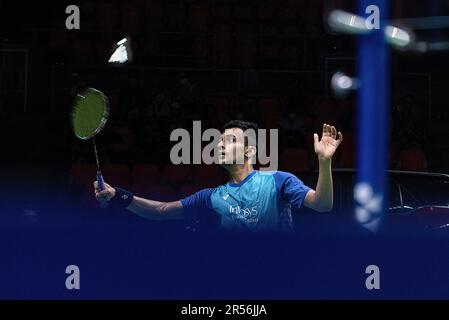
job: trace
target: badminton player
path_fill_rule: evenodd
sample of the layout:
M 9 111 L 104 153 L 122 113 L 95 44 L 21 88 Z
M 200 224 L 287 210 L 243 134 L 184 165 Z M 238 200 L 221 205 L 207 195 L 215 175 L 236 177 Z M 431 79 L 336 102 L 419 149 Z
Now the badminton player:
M 105 183 L 105 190 L 99 191 L 96 180 L 94 184 L 96 199 L 101 202 L 107 201 L 116 206 L 125 208 L 141 217 L 158 220 L 167 219 L 187 219 L 203 226 L 217 227 L 225 230 L 268 231 L 283 231 L 292 229 L 291 207 L 299 208 L 304 205 L 318 212 L 326 212 L 331 210 L 333 205 L 333 188 L 331 166 L 332 157 L 343 139 L 342 134 L 333 126 L 324 123 L 321 141 L 318 135 L 314 133 L 314 148 L 319 164 L 319 175 L 317 184 L 315 189 L 310 188 L 294 175 L 290 173 L 279 171 L 275 171 L 269 174 L 254 169 L 251 160 L 257 153 L 257 142 L 249 139 L 244 133 L 248 128 L 257 131 L 257 127 L 254 123 L 237 120 L 233 120 L 224 125 L 218 147 L 220 163 L 229 173 L 229 182 L 223 185 L 202 190 L 179 201 L 167 202 L 155 201 L 136 196 L 129 191 L 117 187 L 113 187 Z M 243 153 L 244 161 L 235 161 L 239 151 Z

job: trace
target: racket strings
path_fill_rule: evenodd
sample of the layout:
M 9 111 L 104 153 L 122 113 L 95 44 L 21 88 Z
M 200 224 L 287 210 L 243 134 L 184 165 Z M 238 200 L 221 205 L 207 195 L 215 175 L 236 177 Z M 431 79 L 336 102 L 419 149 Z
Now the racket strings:
M 73 107 L 72 115 L 72 124 L 75 135 L 79 138 L 84 140 L 91 138 L 102 130 L 106 123 L 109 115 L 109 110 L 107 97 L 101 92 L 93 88 L 89 88 L 81 93 L 77 94 L 77 98 Z

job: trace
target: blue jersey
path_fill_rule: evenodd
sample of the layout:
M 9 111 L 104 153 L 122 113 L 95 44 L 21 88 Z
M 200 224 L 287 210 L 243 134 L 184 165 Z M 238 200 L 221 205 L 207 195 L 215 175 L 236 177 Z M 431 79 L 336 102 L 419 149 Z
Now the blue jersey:
M 275 231 L 292 230 L 292 222 L 291 207 L 302 207 L 305 197 L 310 188 L 294 175 L 289 173 L 280 171 L 268 172 L 254 170 L 239 184 L 230 183 L 214 188 L 204 189 L 181 200 L 185 217 L 190 220 L 203 224 L 215 225 L 227 230 L 268 231 Z

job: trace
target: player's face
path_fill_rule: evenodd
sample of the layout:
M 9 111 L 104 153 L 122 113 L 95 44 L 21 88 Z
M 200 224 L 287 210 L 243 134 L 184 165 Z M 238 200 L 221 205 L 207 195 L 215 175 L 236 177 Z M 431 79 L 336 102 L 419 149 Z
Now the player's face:
M 245 159 L 244 155 L 245 151 L 244 134 L 243 130 L 239 128 L 231 128 L 226 130 L 222 133 L 218 147 L 218 151 L 219 163 L 222 165 L 243 164 Z

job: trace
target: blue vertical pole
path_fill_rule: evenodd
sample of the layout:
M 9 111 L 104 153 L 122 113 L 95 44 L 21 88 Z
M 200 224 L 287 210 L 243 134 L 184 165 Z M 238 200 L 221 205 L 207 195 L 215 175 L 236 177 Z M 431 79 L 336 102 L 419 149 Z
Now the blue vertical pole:
M 380 29 L 374 29 L 368 34 L 358 35 L 357 68 L 358 77 L 361 85 L 357 96 L 358 114 L 357 129 L 358 167 L 357 182 L 354 192 L 356 202 L 355 217 L 362 225 L 370 229 L 376 229 L 380 222 L 386 197 L 388 192 L 385 173 L 388 148 L 389 128 L 388 117 L 390 101 L 389 48 L 384 37 L 384 29 L 387 23 L 389 9 L 387 0 L 358 0 L 359 15 L 366 18 L 371 14 L 365 12 L 368 6 L 375 6 L 379 9 Z

